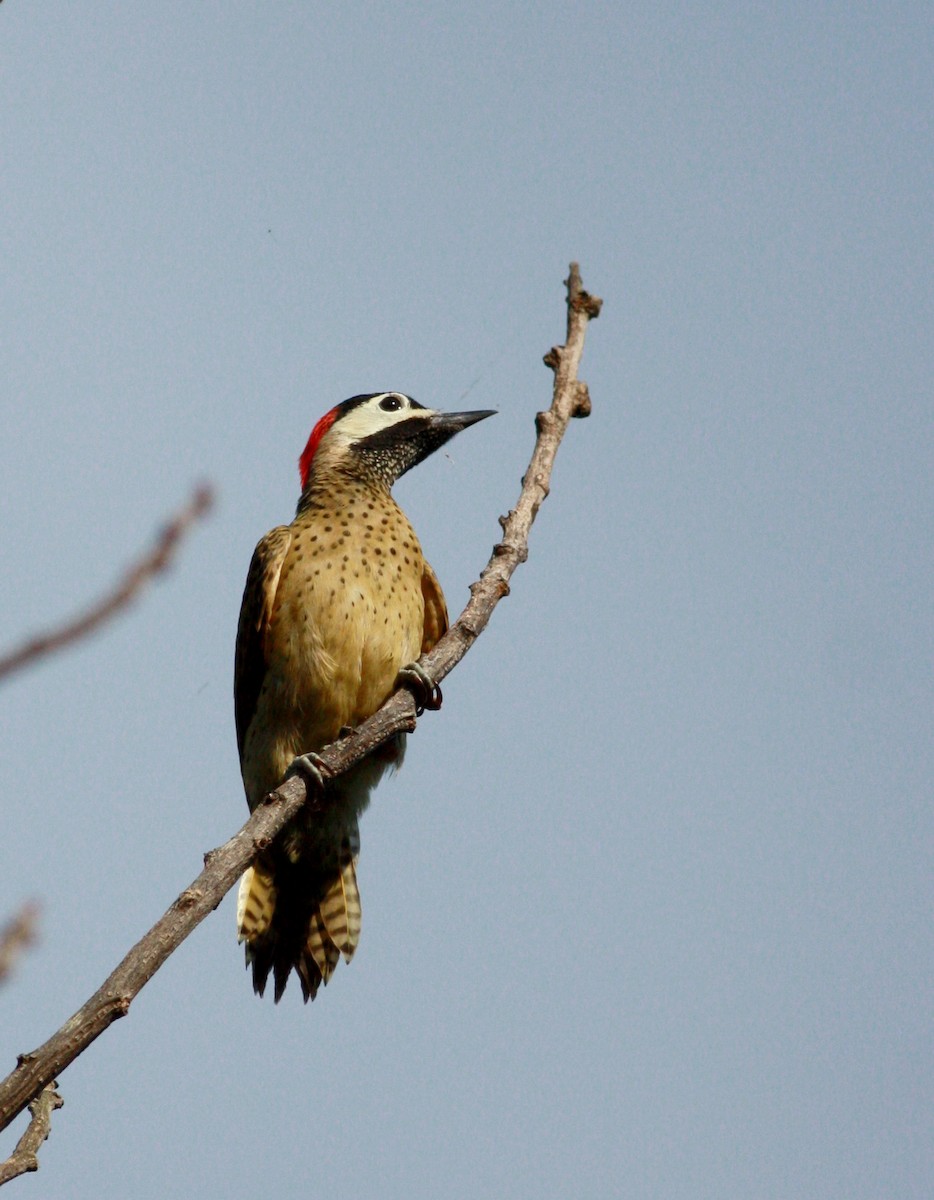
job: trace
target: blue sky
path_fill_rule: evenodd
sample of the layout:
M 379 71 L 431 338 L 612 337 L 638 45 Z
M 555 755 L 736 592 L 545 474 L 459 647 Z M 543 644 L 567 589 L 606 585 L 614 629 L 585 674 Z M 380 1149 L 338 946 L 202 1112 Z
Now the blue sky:
M 594 415 L 572 427 L 513 592 L 411 741 L 404 771 L 380 788 L 362 826 L 360 951 L 309 1009 L 293 987 L 278 1007 L 251 994 L 228 898 L 139 996 L 130 1014 L 69 1069 L 40 1175 L 13 1185 L 43 1198 L 354 1194 L 396 1197 L 909 1198 L 929 1195 L 931 1160 L 932 393 L 932 21 L 926 5 L 531 5 L 74 5 L 7 0 L 0 8 L 0 372 L 4 642 L 11 643 L 98 595 L 202 478 L 217 487 L 217 510 L 188 540 L 175 571 L 103 634 L 3 687 L 0 783 L 5 798 L 0 911 L 42 900 L 42 939 L 0 997 L 7 1067 L 75 1010 L 244 817 L 231 700 L 233 642 L 242 587 L 254 542 L 295 508 L 298 454 L 318 416 L 360 390 L 400 389 L 435 407 L 500 410 L 401 481 L 397 491 L 457 612 L 514 499 L 551 381 L 540 356 L 564 335 L 563 280 L 572 257 L 605 306 L 584 351 Z

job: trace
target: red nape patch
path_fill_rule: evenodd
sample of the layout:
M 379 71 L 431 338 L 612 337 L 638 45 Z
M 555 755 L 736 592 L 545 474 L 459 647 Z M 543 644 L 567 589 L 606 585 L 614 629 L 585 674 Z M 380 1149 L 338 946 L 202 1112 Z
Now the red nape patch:
M 338 414 L 340 406 L 337 406 L 324 415 L 313 428 L 305 448 L 299 460 L 300 475 L 302 490 L 306 488 L 314 457 L 321 441 L 333 424 Z

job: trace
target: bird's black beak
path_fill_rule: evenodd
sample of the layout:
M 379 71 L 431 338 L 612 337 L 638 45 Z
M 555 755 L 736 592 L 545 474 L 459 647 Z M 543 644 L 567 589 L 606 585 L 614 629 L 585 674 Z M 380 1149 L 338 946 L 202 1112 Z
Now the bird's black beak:
M 397 430 L 411 430 L 410 436 L 412 445 L 412 461 L 406 465 L 405 470 L 423 460 L 447 442 L 454 436 L 471 425 L 495 414 L 495 410 L 477 410 L 473 411 L 452 413 L 434 411 L 427 419 L 417 417 L 396 426 Z
M 438 412 L 433 413 L 428 422 L 429 426 L 436 431 L 444 433 L 446 438 L 454 435 L 471 425 L 492 415 L 496 415 L 496 410 L 477 410 L 471 411 L 454 413 Z

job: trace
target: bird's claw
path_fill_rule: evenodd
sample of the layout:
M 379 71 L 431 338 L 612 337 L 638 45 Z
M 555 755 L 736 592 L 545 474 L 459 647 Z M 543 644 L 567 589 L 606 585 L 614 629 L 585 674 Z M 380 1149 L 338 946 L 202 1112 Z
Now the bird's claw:
M 291 763 L 286 773 L 287 777 L 297 773 L 304 778 L 309 789 L 322 792 L 325 787 L 325 775 L 328 769 L 322 758 L 314 752 L 298 756 Z
M 434 682 L 424 669 L 416 661 L 400 670 L 397 681 L 397 685 L 404 686 L 412 693 L 416 707 L 416 716 L 420 715 L 427 710 L 436 711 L 441 708 L 443 699 L 440 686 Z

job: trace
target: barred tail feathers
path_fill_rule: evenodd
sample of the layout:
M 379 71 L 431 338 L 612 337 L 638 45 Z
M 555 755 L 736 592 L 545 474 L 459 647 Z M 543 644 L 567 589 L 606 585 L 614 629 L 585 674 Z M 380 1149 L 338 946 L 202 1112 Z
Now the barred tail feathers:
M 349 963 L 357 947 L 361 928 L 362 912 L 355 867 L 359 852 L 359 833 L 355 830 L 355 838 L 345 837 L 342 841 L 339 860 L 339 872 L 330 884 L 319 906 L 320 918 L 331 941 Z
M 247 869 L 241 879 L 238 892 L 237 917 L 238 941 L 250 943 L 266 934 L 271 924 L 276 905 L 276 889 L 271 871 L 262 867 L 257 863 Z
M 238 938 L 245 942 L 246 964 L 252 966 L 254 990 L 262 996 L 270 972 L 274 977 L 276 1002 L 281 998 L 292 969 L 297 973 L 305 1001 L 313 1000 L 321 983 L 328 983 L 342 954 L 349 963 L 359 942 L 362 914 L 356 869 L 360 845 L 357 824 L 345 833 L 330 871 L 324 875 L 306 863 L 279 859 L 272 870 L 255 863 L 242 877 L 238 902 Z

